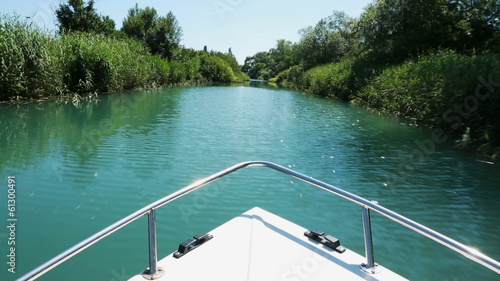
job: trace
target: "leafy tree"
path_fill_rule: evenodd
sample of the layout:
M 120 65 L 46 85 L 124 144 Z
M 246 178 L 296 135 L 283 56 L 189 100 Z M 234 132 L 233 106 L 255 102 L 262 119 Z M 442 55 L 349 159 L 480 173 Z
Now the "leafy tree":
M 157 54 L 168 59 L 173 59 L 176 51 L 179 47 L 182 36 L 182 30 L 172 12 L 169 12 L 166 17 L 160 17 L 154 8 L 147 7 L 144 9 L 139 9 L 138 4 L 134 8 L 130 9 L 127 18 L 123 21 L 122 31 L 126 33 L 129 36 L 143 42 L 148 45 L 152 53 Z
M 295 46 L 292 42 L 281 39 L 277 41 L 276 48 L 271 49 L 269 52 L 272 60 L 270 61 L 273 63 L 270 67 L 273 77 L 279 73 L 289 68 L 294 64 L 294 60 Z
M 241 70 L 253 78 L 268 80 L 274 77 L 279 73 L 291 67 L 294 63 L 293 59 L 294 59 L 295 46 L 292 42 L 284 40 L 278 40 L 276 47 L 271 49 L 267 52 L 260 52 L 253 56 L 247 57 Z
M 380 57 L 384 57 L 396 64 L 408 58 L 413 58 L 430 53 L 437 49 L 450 49 L 464 53 L 494 49 L 497 43 L 495 36 L 500 30 L 500 0 L 377 0 L 366 9 L 361 18 L 357 27 L 358 34 L 362 39 L 364 50 Z
M 275 77 L 280 73 L 294 66 L 299 64 L 308 69 L 318 65 L 333 62 L 337 62 L 349 55 L 357 54 L 359 47 L 359 40 L 354 31 L 355 27 L 357 21 L 342 12 L 334 12 L 331 16 L 321 20 L 313 27 L 304 28 L 300 31 L 302 38 L 297 44 L 284 40 L 278 40 L 276 47 L 271 49 L 267 52 L 260 52 L 253 56 L 246 58 L 245 63 L 242 70 L 251 77 L 268 80 Z
M 349 17 L 343 12 L 335 12 L 332 16 L 322 19 L 313 27 L 309 27 L 305 28 L 300 31 L 301 39 L 297 46 L 296 55 L 296 59 L 306 68 L 310 68 L 315 66 L 332 62 L 337 62 L 348 54 L 352 50 L 350 42 L 353 38 L 352 31 L 354 20 Z
M 60 4 L 59 8 L 55 11 L 59 27 L 59 33 L 61 34 L 78 31 L 83 32 L 89 32 L 100 33 L 108 35 L 115 32 L 115 22 L 108 16 L 102 16 L 97 13 L 94 7 L 95 1 L 91 0 L 85 5 L 84 0 L 69 0 L 67 4 Z
M 333 33 L 328 30 L 328 24 L 325 20 L 321 20 L 315 27 L 308 27 L 301 30 L 301 39 L 298 45 L 296 55 L 297 60 L 301 62 L 307 69 L 321 64 L 332 62 L 334 58 L 338 57 L 346 51 L 342 49 L 341 37 L 337 34 Z
M 268 80 L 272 77 L 268 68 L 268 65 L 270 65 L 272 60 L 269 52 L 260 52 L 255 55 L 247 58 L 246 57 L 244 65 L 242 68 L 243 72 L 247 73 L 251 78 Z
M 455 25 L 460 27 L 457 31 L 460 33 L 455 35 L 456 41 L 455 49 L 459 50 L 484 50 L 498 48 L 498 42 L 496 38 L 500 32 L 500 0 L 455 0 L 450 2 L 450 6 L 453 10 L 455 15 Z
M 327 18 L 329 30 L 336 32 L 341 35 L 341 36 L 345 41 L 347 48 L 345 55 L 350 56 L 355 56 L 359 55 L 360 51 L 360 47 L 361 39 L 356 32 L 356 28 L 360 20 L 349 16 L 344 12 L 338 11 L 334 11 L 332 15 Z

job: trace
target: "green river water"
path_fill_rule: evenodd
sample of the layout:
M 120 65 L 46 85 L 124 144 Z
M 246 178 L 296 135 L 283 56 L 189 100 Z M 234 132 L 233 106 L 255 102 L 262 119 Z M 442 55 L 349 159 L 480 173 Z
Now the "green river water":
M 13 280 L 78 242 L 132 212 L 201 178 L 243 161 L 264 160 L 286 166 L 371 200 L 376 200 L 382 205 L 500 260 L 500 166 L 478 156 L 453 150 L 450 136 L 394 118 L 375 115 L 360 107 L 254 83 L 249 86 L 173 88 L 160 92 L 129 92 L 100 97 L 100 102 L 77 105 L 50 102 L 22 105 L 0 105 L 0 215 L 3 219 L 0 234 L 0 280 Z M 345 246 L 363 255 L 364 249 L 360 206 L 265 168 L 251 168 L 235 173 L 160 209 L 157 214 L 159 258 L 175 251 L 179 243 L 195 234 L 208 231 L 256 205 L 308 228 L 318 228 L 339 238 Z M 372 214 L 376 261 L 404 276 L 413 280 L 499 280 L 498 275 L 436 243 L 378 215 Z M 147 268 L 147 220 L 143 217 L 53 270 L 38 280 L 123 280 Z M 15 177 L 15 231 L 9 230 L 8 177 Z M 15 273 L 9 272 L 10 240 L 15 235 Z

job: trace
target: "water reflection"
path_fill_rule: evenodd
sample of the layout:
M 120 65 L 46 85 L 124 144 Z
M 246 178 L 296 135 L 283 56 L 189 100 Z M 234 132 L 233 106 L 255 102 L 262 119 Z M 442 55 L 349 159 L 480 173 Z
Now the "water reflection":
M 53 150 L 64 149 L 64 162 L 60 165 L 71 166 L 73 161 L 80 164 L 84 164 L 94 155 L 98 155 L 101 146 L 107 147 L 114 146 L 113 137 L 119 135 L 137 142 L 130 145 L 139 145 L 138 140 L 133 136 L 150 134 L 158 124 L 169 122 L 170 126 L 175 126 L 175 120 L 173 116 L 177 115 L 176 100 L 176 94 L 167 96 L 156 93 L 148 93 L 131 92 L 110 96 L 101 96 L 99 102 L 91 102 L 83 103 L 78 106 L 56 102 L 47 102 L 39 104 L 16 105 L 0 105 L 0 113 L 2 117 L 0 121 L 0 142 L 2 149 L 0 153 L 0 167 L 3 172 L 7 167 L 22 169 L 45 157 Z M 118 145 L 123 148 L 126 144 L 122 143 Z M 120 153 L 120 149 L 114 152 Z

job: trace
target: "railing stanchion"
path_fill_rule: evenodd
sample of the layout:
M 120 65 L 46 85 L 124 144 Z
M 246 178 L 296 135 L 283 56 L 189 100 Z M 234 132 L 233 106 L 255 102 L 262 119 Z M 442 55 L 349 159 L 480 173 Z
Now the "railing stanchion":
M 364 234 L 365 247 L 365 251 L 367 262 L 361 265 L 362 270 L 370 274 L 374 274 L 379 272 L 378 266 L 375 262 L 372 235 L 371 222 L 370 211 L 367 207 L 363 205 L 362 208 L 362 214 Z
M 162 268 L 157 266 L 157 246 L 156 223 L 156 214 L 155 209 L 151 209 L 148 215 L 148 234 L 149 256 L 149 268 L 143 273 L 143 277 L 149 280 L 152 280 L 160 278 L 164 272 Z

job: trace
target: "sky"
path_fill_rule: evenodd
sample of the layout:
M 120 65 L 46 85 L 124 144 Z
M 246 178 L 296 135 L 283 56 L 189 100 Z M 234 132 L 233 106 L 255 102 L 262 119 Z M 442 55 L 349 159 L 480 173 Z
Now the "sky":
M 247 56 L 251 56 L 261 51 L 266 51 L 276 46 L 277 40 L 282 39 L 297 42 L 300 38 L 298 31 L 303 28 L 314 25 L 321 19 L 330 15 L 335 11 L 342 11 L 353 17 L 359 17 L 365 8 L 373 0 L 226 0 L 123 0 L 119 1 L 103 0 L 96 0 L 95 9 L 102 15 L 111 17 L 115 21 L 117 29 L 121 27 L 123 20 L 127 15 L 128 10 L 138 3 L 140 8 L 153 7 L 164 17 L 170 10 L 175 15 L 183 31 L 181 45 L 201 51 L 206 45 L 209 50 L 228 52 L 230 47 L 241 65 Z M 49 31 L 56 30 L 54 11 L 63 0 L 2 0 L 0 4 L 0 13 L 11 15 L 16 14 L 22 17 L 31 17 L 41 27 Z

